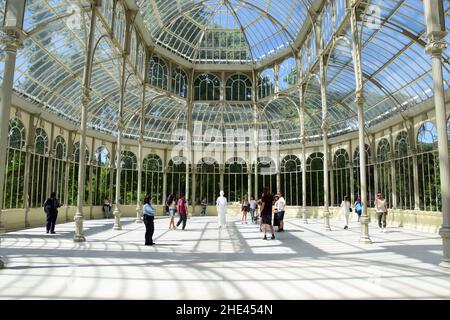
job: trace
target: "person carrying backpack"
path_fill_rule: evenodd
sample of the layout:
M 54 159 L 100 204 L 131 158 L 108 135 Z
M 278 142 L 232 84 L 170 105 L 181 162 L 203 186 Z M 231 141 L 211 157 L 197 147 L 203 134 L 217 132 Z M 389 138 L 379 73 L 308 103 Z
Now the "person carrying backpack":
M 360 217 L 362 213 L 362 205 L 361 200 L 359 195 L 358 195 L 354 205 L 355 208 L 355 212 L 358 216 L 358 222 L 360 221 Z
M 58 208 L 62 206 L 61 205 L 56 197 L 56 193 L 52 192 L 50 196 L 44 203 L 44 213 L 45 211 L 47 218 L 46 231 L 47 235 L 48 233 L 55 234 L 55 226 L 57 218 L 58 212 Z

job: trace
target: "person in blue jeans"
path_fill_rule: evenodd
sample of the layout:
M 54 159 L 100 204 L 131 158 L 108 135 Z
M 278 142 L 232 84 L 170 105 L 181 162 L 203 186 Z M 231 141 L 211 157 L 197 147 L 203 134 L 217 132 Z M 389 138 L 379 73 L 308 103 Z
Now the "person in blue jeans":
M 145 236 L 145 246 L 150 245 L 150 246 L 155 244 L 152 239 L 154 232 L 154 216 L 156 212 L 155 208 L 151 205 L 150 200 L 150 196 L 147 195 L 144 199 L 143 214 L 143 218 L 146 229 Z

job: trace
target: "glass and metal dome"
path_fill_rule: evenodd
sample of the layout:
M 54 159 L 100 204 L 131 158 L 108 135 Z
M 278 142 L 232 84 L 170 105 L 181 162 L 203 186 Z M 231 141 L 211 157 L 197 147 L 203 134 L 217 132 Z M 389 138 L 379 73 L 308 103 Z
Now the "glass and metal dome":
M 166 48 L 191 62 L 200 63 L 241 63 L 245 64 L 260 61 L 292 44 L 306 19 L 308 1 L 256 0 L 201 0 L 181 1 L 159 0 L 154 1 L 138 0 L 137 4 L 142 15 L 145 23 L 156 43 Z
M 122 118 L 125 124 L 124 136 L 136 140 L 139 135 L 143 82 L 145 86 L 144 140 L 151 142 L 169 144 L 176 142 L 171 137 L 175 129 L 187 128 L 189 120 L 202 122 L 204 130 L 215 128 L 224 132 L 228 129 L 278 129 L 281 144 L 294 144 L 300 142 L 300 122 L 299 118 L 300 86 L 304 88 L 305 108 L 305 133 L 307 141 L 320 140 L 323 136 L 322 101 L 320 81 L 319 59 L 323 56 L 326 87 L 328 137 L 336 137 L 356 131 L 358 127 L 355 99 L 355 74 L 351 47 L 352 39 L 347 1 L 294 0 L 103 0 L 96 9 L 95 40 L 97 44 L 93 60 L 88 113 L 88 128 L 115 136 L 118 129 L 122 70 L 123 61 L 126 79 Z M 78 126 L 81 121 L 81 100 L 87 38 L 91 13 L 84 1 L 66 0 L 53 1 L 28 0 L 25 12 L 23 48 L 18 51 L 13 91 L 21 98 Z M 431 60 L 423 54 L 426 40 L 422 0 L 374 0 L 361 3 L 363 14 L 369 4 L 381 7 L 378 28 L 370 28 L 362 17 L 357 19 L 357 27 L 361 44 L 361 65 L 365 99 L 364 114 L 367 128 L 398 115 L 404 116 L 409 109 L 432 97 Z M 450 80 L 449 51 L 447 47 L 444 56 L 444 88 L 448 89 Z M 450 25 L 450 3 L 444 1 L 445 21 Z M 5 0 L 0 0 L 0 19 L 3 19 Z M 82 7 L 73 15 L 67 8 Z M 3 73 L 4 64 L 0 60 L 0 77 Z M 161 93 L 167 96 L 155 100 Z

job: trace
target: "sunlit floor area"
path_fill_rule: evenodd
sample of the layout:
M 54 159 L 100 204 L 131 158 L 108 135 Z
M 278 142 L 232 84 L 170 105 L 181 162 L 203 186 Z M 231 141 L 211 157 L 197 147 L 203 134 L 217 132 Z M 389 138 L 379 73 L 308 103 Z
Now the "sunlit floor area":
M 331 222 L 333 231 L 324 231 L 322 221 L 310 220 L 307 225 L 298 219 L 287 219 L 284 233 L 276 233 L 276 240 L 263 240 L 258 225 L 242 224 L 237 217 L 228 218 L 228 228 L 219 232 L 216 217 L 194 217 L 188 220 L 186 231 L 168 230 L 168 218 L 160 218 L 155 221 L 155 247 L 143 246 L 145 228 L 143 224 L 136 224 L 132 218 L 123 218 L 123 231 L 112 231 L 113 220 L 85 220 L 86 243 L 73 243 L 74 222 L 56 226 L 57 235 L 46 235 L 44 227 L 5 233 L 0 252 L 6 262 L 6 268 L 0 271 L 0 299 L 236 299 L 407 299 L 450 298 L 450 275 L 440 271 L 438 266 L 442 256 L 442 240 L 438 235 L 422 233 L 398 228 L 388 228 L 388 233 L 380 233 L 371 225 L 372 245 L 359 244 L 360 226 L 355 222 L 345 231 L 340 221 Z

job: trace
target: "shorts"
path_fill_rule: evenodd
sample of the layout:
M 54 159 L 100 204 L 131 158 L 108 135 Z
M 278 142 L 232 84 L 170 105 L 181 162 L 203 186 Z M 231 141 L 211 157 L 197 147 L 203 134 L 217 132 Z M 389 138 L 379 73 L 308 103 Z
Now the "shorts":
M 267 224 L 272 225 L 272 219 L 271 215 L 261 215 L 261 218 L 262 224 Z
M 175 216 L 175 210 L 173 208 L 169 208 L 169 216 L 171 217 Z
M 284 217 L 285 211 L 279 211 L 278 213 L 277 211 L 277 216 L 278 220 L 283 221 Z

